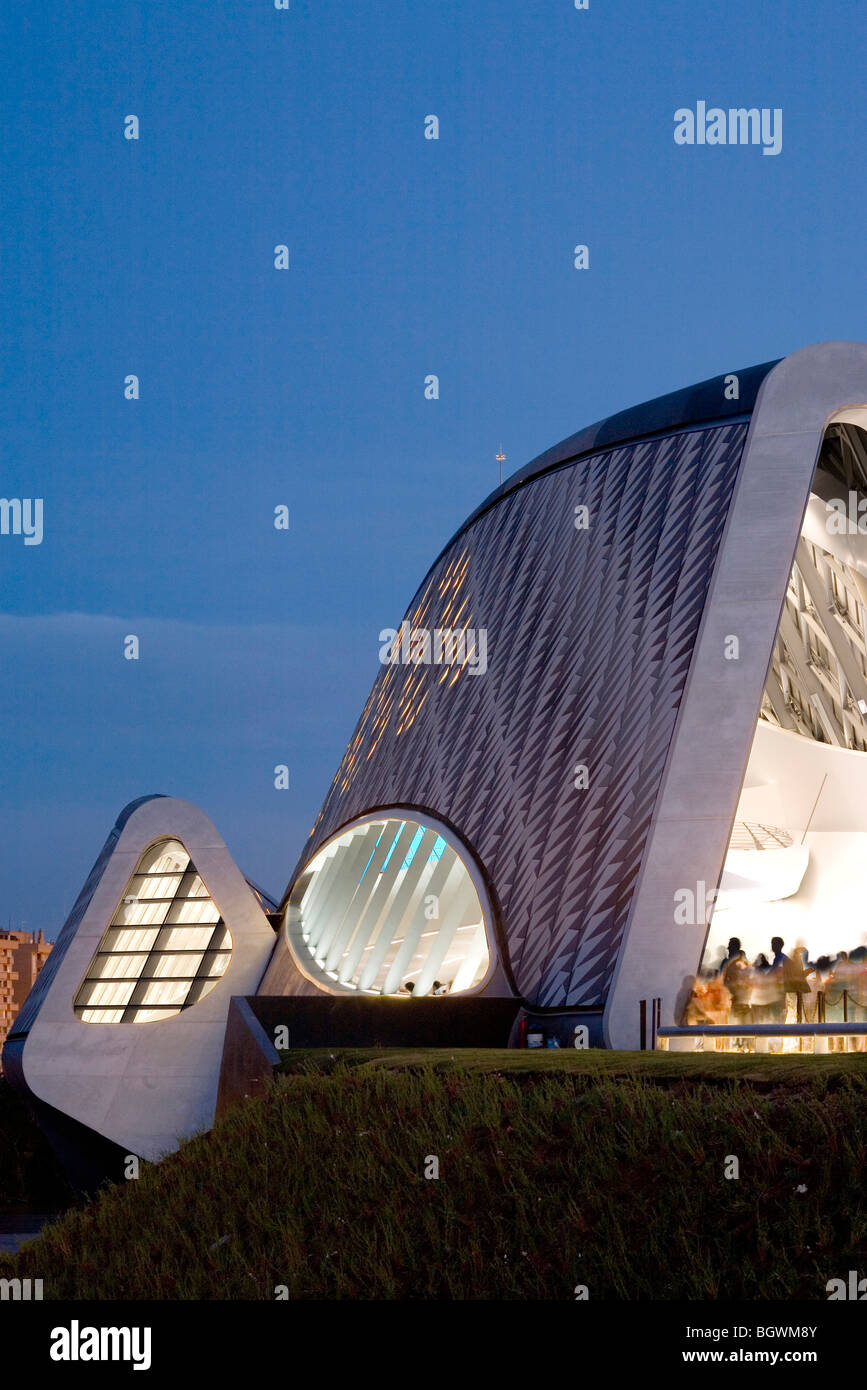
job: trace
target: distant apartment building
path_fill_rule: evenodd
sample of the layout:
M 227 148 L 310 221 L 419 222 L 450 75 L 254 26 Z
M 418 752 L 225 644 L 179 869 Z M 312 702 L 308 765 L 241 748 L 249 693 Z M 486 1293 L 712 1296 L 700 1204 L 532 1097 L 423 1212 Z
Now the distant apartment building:
M 46 942 L 42 929 L 37 932 L 0 930 L 0 1048 L 3 1043 L 12 1024 L 28 995 L 52 948 L 52 943 Z

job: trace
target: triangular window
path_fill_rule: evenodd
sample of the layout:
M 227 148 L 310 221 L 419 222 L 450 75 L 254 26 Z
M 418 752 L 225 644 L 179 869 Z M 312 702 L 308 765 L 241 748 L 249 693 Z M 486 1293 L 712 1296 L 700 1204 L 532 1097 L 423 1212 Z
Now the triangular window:
M 143 1023 L 168 1019 L 199 1001 L 213 989 L 228 967 L 232 948 L 232 938 L 184 846 L 177 839 L 163 839 L 144 852 L 93 958 L 73 1003 L 76 1015 L 86 1023 Z

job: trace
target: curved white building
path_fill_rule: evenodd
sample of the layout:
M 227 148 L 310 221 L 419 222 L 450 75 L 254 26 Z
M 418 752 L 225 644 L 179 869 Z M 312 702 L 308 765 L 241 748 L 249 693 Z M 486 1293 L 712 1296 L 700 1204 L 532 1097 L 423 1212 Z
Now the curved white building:
M 209 820 L 185 802 L 152 797 L 125 810 L 4 1049 L 4 1063 L 66 1149 L 100 1144 L 153 1157 L 211 1120 L 218 1097 L 242 1093 L 276 1058 L 275 1044 L 520 1042 L 532 1031 L 555 1043 L 637 1048 L 681 1023 L 689 981 L 737 935 L 752 958 L 777 936 L 816 955 L 867 942 L 859 908 L 867 839 L 867 575 L 867 345 L 829 342 L 747 371 L 734 371 L 627 411 L 569 437 L 507 480 L 473 513 L 437 557 L 396 628 L 380 633 L 379 672 L 278 909 L 243 879 Z

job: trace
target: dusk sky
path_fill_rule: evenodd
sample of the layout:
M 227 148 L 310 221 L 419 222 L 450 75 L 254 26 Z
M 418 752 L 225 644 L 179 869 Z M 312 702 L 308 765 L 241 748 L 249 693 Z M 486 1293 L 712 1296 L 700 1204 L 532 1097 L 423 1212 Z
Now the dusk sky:
M 691 0 L 594 0 L 580 12 L 571 0 L 292 0 L 287 12 L 267 0 L 68 0 L 62 4 L 6 4 L 0 13 L 0 317 L 2 380 L 0 497 L 44 499 L 43 543 L 0 534 L 0 923 L 57 933 L 118 813 L 132 798 L 158 791 L 194 801 L 213 819 L 242 870 L 280 896 L 378 671 L 379 630 L 396 625 L 429 566 L 464 518 L 496 484 L 499 447 L 509 473 L 578 428 L 651 397 L 827 339 L 867 339 L 863 262 L 863 0 L 736 0 L 710 7 Z M 674 112 L 697 105 L 781 109 L 783 147 L 676 145 Z M 124 659 L 125 635 L 140 637 L 140 660 Z M 289 506 L 290 530 L 274 530 L 274 507 Z M 275 765 L 289 765 L 290 789 L 274 789 Z M 274 269 L 274 246 L 289 246 L 289 270 Z M 589 246 L 589 269 L 574 269 L 573 247 Z M 127 375 L 140 377 L 140 400 L 124 399 Z M 127 115 L 139 117 L 139 140 L 123 138 Z M 439 376 L 439 400 L 424 398 L 427 375 Z M 439 140 L 425 139 L 425 117 L 439 117 Z

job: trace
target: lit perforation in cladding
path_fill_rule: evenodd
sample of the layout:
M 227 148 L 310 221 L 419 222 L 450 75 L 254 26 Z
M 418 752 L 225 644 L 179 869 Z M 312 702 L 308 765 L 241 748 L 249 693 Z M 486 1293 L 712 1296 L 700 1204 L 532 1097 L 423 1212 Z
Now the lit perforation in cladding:
M 375 754 L 381 737 L 392 725 L 391 715 L 395 711 L 394 732 L 399 735 L 412 727 L 427 697 L 430 686 L 427 676 L 430 668 L 420 663 L 411 662 L 407 664 L 389 664 L 371 692 L 352 740 L 344 756 L 340 774 L 342 791 L 348 789 L 355 775 L 360 758 L 368 760 Z M 465 636 L 463 660 L 449 662 L 437 668 L 435 679 L 453 685 L 466 669 L 469 661 L 466 633 L 471 626 L 465 583 L 469 565 L 469 553 L 461 550 L 430 578 L 404 619 L 411 630 L 429 632 L 436 628 L 446 629 Z
M 454 826 L 480 857 L 499 900 L 512 971 L 523 997 L 541 1006 L 600 1004 L 605 999 L 625 925 L 748 428 L 742 423 L 686 432 L 585 457 L 520 487 L 477 519 L 441 557 L 408 611 L 407 621 L 424 612 L 426 626 L 447 625 L 443 586 L 467 624 L 487 629 L 488 670 L 453 684 L 437 666 L 383 667 L 303 853 L 302 864 L 342 825 L 374 807 L 401 804 L 425 807 Z M 415 717 L 408 723 L 395 696 L 411 684 Z M 581 763 L 591 772 L 587 790 L 575 790 L 574 770 Z M 575 506 L 589 506 L 590 529 L 575 529 Z M 459 592 L 452 596 L 446 576 L 461 572 Z

